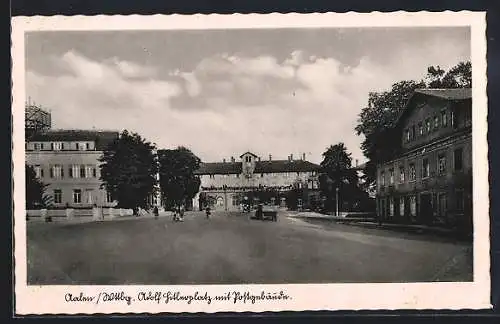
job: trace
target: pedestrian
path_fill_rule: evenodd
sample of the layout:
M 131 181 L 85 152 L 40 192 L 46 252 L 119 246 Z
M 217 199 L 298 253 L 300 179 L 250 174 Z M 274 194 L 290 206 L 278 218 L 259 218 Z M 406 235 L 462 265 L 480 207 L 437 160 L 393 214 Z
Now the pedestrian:
M 159 211 L 157 206 L 156 205 L 153 209 L 153 212 L 156 219 L 159 215 Z
M 181 222 L 184 221 L 184 215 L 185 209 L 184 205 L 181 205 L 179 209 L 180 220 Z
M 208 219 L 210 218 L 211 210 L 210 212 L 210 208 L 207 204 L 206 209 L 206 218 Z

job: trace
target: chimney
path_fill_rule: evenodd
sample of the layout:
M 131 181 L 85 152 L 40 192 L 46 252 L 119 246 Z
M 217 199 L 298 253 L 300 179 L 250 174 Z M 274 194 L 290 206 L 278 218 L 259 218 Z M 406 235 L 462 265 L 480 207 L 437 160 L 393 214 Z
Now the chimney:
M 304 152 L 302 155 L 302 160 L 305 161 L 306 159 L 306 155 Z
M 269 154 L 269 161 L 272 161 L 272 156 L 273 155 Z
M 231 162 L 233 162 L 234 164 L 235 160 L 235 159 L 232 155 L 231 158 Z
M 260 162 L 261 161 L 261 157 L 258 157 L 258 161 Z
M 224 157 L 223 162 L 224 163 L 226 163 L 226 159 Z
M 358 166 L 358 159 L 356 159 L 355 161 L 356 169 Z
M 290 154 L 290 161 L 293 161 L 293 154 Z

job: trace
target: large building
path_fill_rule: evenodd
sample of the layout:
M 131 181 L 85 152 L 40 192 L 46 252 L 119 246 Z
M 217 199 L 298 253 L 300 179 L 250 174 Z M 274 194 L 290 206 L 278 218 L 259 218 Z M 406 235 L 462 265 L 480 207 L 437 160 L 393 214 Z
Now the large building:
M 239 162 L 233 157 L 228 161 L 209 163 L 202 163 L 196 174 L 200 176 L 201 183 L 199 192 L 193 200 L 193 208 L 204 208 L 207 204 L 216 210 L 236 211 L 241 209 L 243 204 L 255 204 L 260 202 L 283 207 L 293 205 L 299 208 L 306 208 L 314 201 L 319 199 L 318 173 L 320 166 L 305 160 L 305 154 L 299 159 L 294 159 L 292 154 L 286 160 L 273 160 L 271 155 L 265 160 L 250 152 L 246 152 L 240 156 Z M 300 190 L 300 195 L 293 198 L 294 201 L 290 201 L 290 192 L 294 189 Z
M 119 137 L 119 132 L 103 131 L 63 130 L 54 130 L 34 134 L 26 143 L 26 163 L 34 168 L 36 175 L 43 183 L 48 185 L 46 193 L 52 197 L 52 201 L 55 207 L 92 207 L 94 204 L 98 206 L 111 206 L 115 204 L 111 196 L 101 187 L 99 163 L 99 159 L 107 145 Z
M 379 217 L 386 221 L 405 222 L 425 224 L 461 225 L 472 226 L 472 112 L 471 89 L 417 89 L 410 98 L 394 126 L 401 139 L 398 153 L 396 158 L 377 167 L 377 212 Z

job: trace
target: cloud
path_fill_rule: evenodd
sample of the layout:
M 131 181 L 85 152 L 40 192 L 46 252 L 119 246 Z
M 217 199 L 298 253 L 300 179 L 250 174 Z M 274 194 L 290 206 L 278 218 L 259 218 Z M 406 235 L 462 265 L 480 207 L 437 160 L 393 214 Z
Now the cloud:
M 96 128 L 129 129 L 135 131 L 162 147 L 187 146 L 205 161 L 222 160 L 249 150 L 265 158 L 270 154 L 275 158 L 285 158 L 292 153 L 296 156 L 310 152 L 309 160 L 320 162 L 322 153 L 330 145 L 343 141 L 355 159 L 363 160 L 360 145 L 362 138 L 354 134 L 358 113 L 367 102 L 369 92 L 388 89 L 395 81 L 422 78 L 428 65 L 452 66 L 461 60 L 468 59 L 458 45 L 441 41 L 407 46 L 401 49 L 391 48 L 391 59 L 386 62 L 376 61 L 369 53 L 357 59 L 355 64 L 348 65 L 330 55 L 323 55 L 298 48 L 289 52 L 287 57 L 280 59 L 273 55 L 250 55 L 222 53 L 205 57 L 189 69 L 162 71 L 162 67 L 150 67 L 115 57 L 105 60 L 93 60 L 71 50 L 55 60 L 56 66 L 52 69 L 65 72 L 48 75 L 34 71 L 27 71 L 28 95 L 52 109 L 54 125 L 59 128 Z M 166 75 L 160 78 L 161 71 Z

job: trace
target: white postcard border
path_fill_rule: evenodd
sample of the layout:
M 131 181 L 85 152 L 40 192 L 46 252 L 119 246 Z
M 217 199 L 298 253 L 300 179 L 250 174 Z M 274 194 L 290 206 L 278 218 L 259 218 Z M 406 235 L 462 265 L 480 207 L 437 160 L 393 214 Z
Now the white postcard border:
M 409 13 L 400 11 L 391 13 L 374 13 L 258 14 L 207 15 L 91 16 L 14 17 L 12 21 L 13 142 L 14 198 L 15 310 L 15 314 L 56 314 L 194 312 L 243 312 L 319 310 L 404 309 L 479 309 L 490 308 L 490 273 L 488 154 L 487 136 L 486 55 L 485 12 L 421 12 Z M 471 58 L 473 69 L 473 170 L 474 256 L 474 281 L 469 283 L 340 284 L 241 285 L 154 286 L 27 286 L 26 233 L 24 178 L 24 135 L 25 68 L 24 33 L 31 31 L 110 30 L 187 29 L 266 28 L 384 27 L 411 27 L 471 26 Z M 107 292 L 122 292 L 137 299 L 140 292 L 173 292 L 178 291 L 182 294 L 207 293 L 213 296 L 235 291 L 260 295 L 262 291 L 273 294 L 282 292 L 290 297 L 286 300 L 278 299 L 256 302 L 211 302 L 175 303 L 135 302 L 128 305 L 124 302 L 90 303 L 73 303 L 64 301 L 66 293 L 92 295 Z

